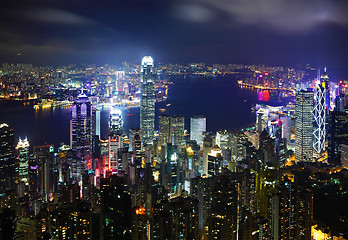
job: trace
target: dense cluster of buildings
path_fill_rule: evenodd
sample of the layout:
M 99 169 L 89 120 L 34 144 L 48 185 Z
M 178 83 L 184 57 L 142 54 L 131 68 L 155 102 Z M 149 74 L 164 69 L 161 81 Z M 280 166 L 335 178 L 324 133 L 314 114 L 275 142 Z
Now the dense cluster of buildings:
M 284 106 L 256 105 L 256 127 L 230 132 L 225 130 L 214 133 L 207 132 L 205 116 L 191 116 L 189 131 L 185 129 L 185 120 L 184 116 L 155 115 L 156 88 L 155 77 L 158 72 L 151 56 L 145 56 L 139 70 L 140 128 L 124 132 L 121 112 L 118 108 L 111 109 L 108 126 L 109 132 L 107 139 L 100 139 L 100 111 L 93 106 L 93 89 L 82 89 L 72 103 L 70 130 L 70 144 L 55 148 L 52 144 L 31 147 L 27 139 L 21 139 L 16 143 L 12 127 L 4 123 L 0 125 L 0 239 L 305 239 L 347 239 L 348 220 L 344 209 L 348 193 L 348 116 L 345 87 L 335 98 L 335 109 L 330 109 L 328 79 L 326 72 L 317 80 L 315 88 L 297 91 L 295 103 Z M 327 196 L 337 198 L 337 206 L 330 206 L 328 211 L 319 209 L 331 200 Z M 159 119 L 158 132 L 154 127 L 155 118 Z M 246 66 L 235 65 L 235 69 L 245 69 Z M 189 66 L 199 69 L 201 64 Z

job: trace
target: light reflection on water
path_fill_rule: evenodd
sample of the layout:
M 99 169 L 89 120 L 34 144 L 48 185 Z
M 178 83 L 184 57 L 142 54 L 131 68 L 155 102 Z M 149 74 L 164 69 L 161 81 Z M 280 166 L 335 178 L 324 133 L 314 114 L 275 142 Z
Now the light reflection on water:
M 167 101 L 156 103 L 156 113 L 155 128 L 158 129 L 158 117 L 160 114 L 175 115 L 183 115 L 185 118 L 185 128 L 189 130 L 190 117 L 196 115 L 203 115 L 207 117 L 207 130 L 213 132 L 222 129 L 238 129 L 252 124 L 255 120 L 255 115 L 251 111 L 252 106 L 260 101 L 273 102 L 277 102 L 280 100 L 278 94 L 267 91 L 259 91 L 251 89 L 242 89 L 236 84 L 237 79 L 230 76 L 229 77 L 205 78 L 178 78 L 171 80 L 175 83 L 170 87 Z M 20 103 L 12 103 L 6 104 L 0 103 L 0 123 L 5 122 L 9 124 L 15 131 L 16 138 L 27 136 L 32 146 L 46 143 L 52 143 L 57 146 L 61 143 L 69 144 L 69 130 L 71 114 L 71 107 L 62 108 L 34 110 L 33 105 L 24 105 Z M 139 128 L 139 108 L 132 108 L 123 110 L 124 127 L 125 133 L 130 128 Z M 107 108 L 101 111 L 101 132 L 102 138 L 107 138 L 109 112 Z M 163 113 L 158 109 L 166 109 Z

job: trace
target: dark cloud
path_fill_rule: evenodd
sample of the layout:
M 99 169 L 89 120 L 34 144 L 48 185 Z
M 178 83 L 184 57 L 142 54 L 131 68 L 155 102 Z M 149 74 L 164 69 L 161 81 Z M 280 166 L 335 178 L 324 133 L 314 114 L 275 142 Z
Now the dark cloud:
M 203 9 L 210 9 L 210 15 L 215 15 L 219 12 L 223 12 L 229 15 L 233 24 L 253 25 L 289 33 L 304 33 L 321 27 L 326 24 L 331 23 L 344 26 L 348 26 L 348 15 L 346 14 L 348 10 L 348 4 L 346 1 L 334 0 L 290 0 L 231 0 L 201 0 L 197 1 L 193 0 L 184 2 L 194 12 L 199 12 Z
M 145 54 L 151 54 L 164 61 L 184 61 L 199 60 L 211 62 L 244 62 L 255 63 L 266 62 L 281 63 L 302 61 L 323 62 L 346 62 L 348 48 L 345 43 L 348 39 L 348 18 L 345 13 L 348 9 L 346 1 L 330 0 L 209 0 L 175 0 L 171 1 L 147 0 L 112 1 L 108 0 L 58 0 L 44 1 L 37 0 L 29 1 L 4 1 L 3 12 L 0 16 L 0 61 L 17 61 L 36 62 L 42 64 L 61 64 L 67 62 L 94 62 L 99 63 L 116 62 L 138 58 Z M 17 55 L 18 51 L 23 52 L 19 59 Z

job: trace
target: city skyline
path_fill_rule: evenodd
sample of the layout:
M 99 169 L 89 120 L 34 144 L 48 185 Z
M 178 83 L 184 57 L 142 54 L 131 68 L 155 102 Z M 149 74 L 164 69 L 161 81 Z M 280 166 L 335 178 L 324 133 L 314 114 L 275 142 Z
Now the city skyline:
M 4 0 L 0 17 L 0 239 L 31 239 L 156 240 L 160 239 L 245 240 L 267 239 L 298 240 L 348 240 L 348 26 L 348 2 L 340 0 L 131 0 L 122 2 L 109 0 L 32 0 Z

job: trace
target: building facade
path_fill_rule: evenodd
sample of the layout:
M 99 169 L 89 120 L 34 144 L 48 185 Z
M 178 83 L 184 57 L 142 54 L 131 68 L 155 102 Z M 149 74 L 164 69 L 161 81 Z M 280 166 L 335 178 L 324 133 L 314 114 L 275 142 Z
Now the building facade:
M 154 65 L 152 57 L 146 56 L 142 59 L 141 68 L 141 86 L 140 109 L 140 127 L 142 131 L 142 145 L 153 145 L 154 131 L 155 109 L 155 104 L 154 81 Z
M 312 161 L 313 153 L 313 105 L 314 97 L 313 92 L 300 90 L 296 93 L 295 114 L 295 161 Z

